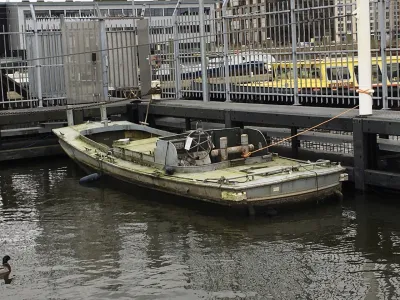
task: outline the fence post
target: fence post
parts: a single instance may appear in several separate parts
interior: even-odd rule
[[[36,77],[37,91],[38,102],[38,107],[43,107],[42,86],[41,73],[40,56],[39,49],[38,32],[37,25],[37,21],[34,8],[32,4],[30,4],[30,8],[33,21],[34,25],[34,53],[35,59]]]
[[[108,67],[107,42],[106,31],[105,20],[101,18],[99,19],[100,41],[101,58],[102,76],[102,83],[101,100],[104,102],[108,100]]]
[[[204,103],[209,101],[208,88],[208,82],[207,78],[208,72],[207,73],[206,54],[206,38],[205,33],[204,12],[204,0],[199,0],[199,9],[200,31],[200,37],[201,59],[201,65],[202,83],[203,95],[203,99]]]
[[[138,55],[136,39],[137,32],[136,19],[137,16],[136,11],[135,4],[135,0],[132,0],[132,4],[133,32],[133,57],[134,57],[133,62],[134,63],[133,70],[133,85],[134,87],[138,87],[139,86],[138,71]]]
[[[140,72],[140,87],[141,95],[142,99],[146,99],[150,98],[148,94],[151,88],[151,82],[152,80],[150,62],[150,47],[149,24],[149,20],[144,18],[137,20],[138,44],[138,53]]]
[[[299,104],[298,91],[298,83],[297,64],[297,50],[296,48],[297,40],[296,25],[297,27],[296,20],[296,13],[295,9],[296,5],[296,0],[290,0],[291,30],[292,55],[293,67],[293,84],[294,82],[293,89],[294,105],[301,105]]]
[[[372,115],[372,95],[368,92],[372,91],[372,77],[371,75],[372,71],[371,60],[372,62],[371,51],[371,41],[370,18],[370,1],[358,0],[357,3],[358,30],[357,34],[358,50],[358,56],[359,62],[364,62],[359,64],[359,115],[362,116]]]
[[[225,102],[231,102],[230,97],[230,84],[229,63],[229,43],[228,35],[229,33],[228,24],[227,12],[226,8],[229,1],[230,0],[224,0],[222,7],[223,33],[223,39],[224,47],[223,45],[224,57],[224,69],[225,91]]]
[[[182,98],[181,89],[181,80],[180,63],[179,42],[179,37],[178,18],[177,16],[181,2],[181,0],[179,0],[177,3],[173,12],[173,18],[172,16],[173,24],[173,44],[174,62],[175,84],[175,95],[177,99],[181,99]],[[172,79],[171,75],[169,79]]]
[[[387,46],[386,39],[386,5],[385,0],[379,0],[378,6],[379,22],[379,27],[381,40],[380,43],[380,53],[382,61],[382,99],[383,109],[388,109],[388,89],[387,82],[388,78],[386,58],[386,50]]]
[[[99,21],[100,46],[101,54],[101,58],[100,56],[101,61],[102,75],[102,88],[100,98],[103,103],[100,107],[101,117],[101,121],[104,122],[104,126],[108,125],[106,106],[105,102],[107,102],[108,98],[108,67],[107,42],[106,31],[105,20],[102,18],[100,18]]]

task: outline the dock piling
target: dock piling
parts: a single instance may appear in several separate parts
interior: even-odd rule
[[[73,111],[71,107],[67,106],[67,111],[66,109],[67,115],[67,120],[68,126],[73,126],[74,124],[74,118]]]

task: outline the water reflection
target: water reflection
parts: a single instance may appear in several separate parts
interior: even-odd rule
[[[162,202],[168,197],[133,187],[128,194],[108,187],[106,181],[95,187],[83,187],[77,183],[83,173],[68,160],[32,163],[0,169],[0,254],[6,253],[13,257],[13,270],[16,279],[1,292],[5,299],[250,299],[398,299],[400,295],[398,254],[400,249],[400,222],[396,216],[400,213],[396,204],[379,203],[379,198],[387,195],[362,198],[356,196],[346,199],[342,205],[323,206],[300,212],[293,212],[272,218],[243,219],[225,212],[214,213],[212,207],[207,211]]]

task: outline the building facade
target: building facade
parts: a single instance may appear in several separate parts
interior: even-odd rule
[[[335,21],[336,42],[342,42],[348,40],[356,40],[357,26],[357,21],[355,12],[357,7],[353,0],[335,0],[335,13],[338,17]],[[400,26],[400,0],[391,0],[386,2],[384,16],[384,20],[386,39],[391,42],[398,38],[398,34]],[[379,8],[380,2],[370,0],[370,29],[372,38],[379,40],[381,37],[379,14]]]

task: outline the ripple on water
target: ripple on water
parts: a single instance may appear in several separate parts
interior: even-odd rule
[[[0,254],[7,253],[12,257],[15,279],[11,285],[0,287],[4,299],[235,299],[400,299],[400,265],[397,257],[400,252],[400,220],[396,216],[398,212],[395,205],[374,205],[372,201],[347,201],[343,208],[339,205],[299,211],[282,216],[249,220],[238,217],[229,217],[227,212],[210,216],[209,212],[149,201],[155,198],[163,201],[163,197],[135,187],[129,194],[106,188],[104,182],[98,186],[84,187],[77,182],[83,173],[67,160],[54,160],[37,164],[14,166],[6,170],[0,168]]]

